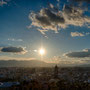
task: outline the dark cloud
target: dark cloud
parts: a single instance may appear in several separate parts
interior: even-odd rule
[[[63,11],[63,15],[66,21],[67,25],[81,26],[86,25],[84,24],[88,25],[90,22],[90,17],[84,15],[84,12],[85,10],[79,7],[76,7],[72,5],[73,6],[64,5]]]
[[[79,58],[90,57],[90,49],[84,49],[83,51],[77,52],[72,52],[64,54],[64,56],[70,57],[73,58]]]
[[[52,30],[57,31],[57,24],[58,26],[63,28],[64,26],[65,21],[62,15],[59,14],[59,12],[56,13],[54,8],[44,8],[40,10],[41,11],[36,14],[37,13],[30,13],[30,17],[29,17],[32,21],[32,25],[39,27],[37,28],[42,28],[43,30],[47,30],[51,29]]]
[[[90,0],[74,0],[72,1],[81,2],[85,2],[90,3]]]
[[[26,51],[23,47],[4,47],[0,48],[1,53],[2,52],[13,53],[19,53],[23,54],[27,52]]]
[[[29,17],[32,22],[31,27],[32,25],[38,28],[36,29],[41,32],[42,32],[42,34],[49,30],[54,30],[56,32],[62,28],[66,28],[70,25],[77,26],[81,26],[79,27],[86,25],[88,27],[90,23],[90,17],[84,14],[84,13],[87,9],[87,7],[85,8],[80,7],[82,6],[77,6],[73,4],[69,5],[71,4],[67,4],[67,6],[65,3],[62,10],[59,10],[58,7],[53,6],[55,5],[50,4],[48,8],[43,8],[38,12],[31,12],[29,16]]]

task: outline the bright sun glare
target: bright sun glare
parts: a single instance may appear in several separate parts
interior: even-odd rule
[[[45,51],[42,47],[39,51],[40,55],[44,55],[45,53]]]

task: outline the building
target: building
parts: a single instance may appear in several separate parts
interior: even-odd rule
[[[54,69],[54,78],[56,78],[57,80],[58,76],[58,66],[56,65]]]

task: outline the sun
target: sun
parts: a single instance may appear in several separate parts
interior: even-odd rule
[[[44,55],[45,53],[45,49],[41,48],[39,51],[40,56],[41,55]]]

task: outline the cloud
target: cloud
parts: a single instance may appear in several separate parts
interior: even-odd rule
[[[32,57],[18,57],[6,56],[0,56],[0,60],[8,60],[6,61],[11,60],[19,60],[17,61],[22,60],[36,60],[36,58]]]
[[[90,32],[87,32],[86,35],[90,35]]]
[[[43,30],[39,29],[37,30],[41,32],[41,34],[45,35],[45,32],[49,31],[47,30]]]
[[[15,41],[22,42],[24,40],[20,39],[8,38],[8,41]]]
[[[10,0],[0,0],[0,6],[8,5],[8,2],[12,1]]]
[[[81,58],[90,57],[90,49],[85,49],[79,52],[70,52],[63,55],[71,58]]]
[[[76,32],[71,32],[71,36],[74,37],[81,37],[86,36],[82,33]]]
[[[90,28],[90,26],[87,27]]]
[[[45,59],[46,62],[53,63],[57,63],[62,66],[63,65],[80,65],[90,63],[90,59],[89,61],[88,58],[67,58],[60,56],[54,56],[54,57],[47,59]]]
[[[64,25],[65,21],[62,15],[56,14],[59,13],[59,12],[56,13],[54,9],[54,8],[51,7],[51,9],[49,8],[44,8],[39,11],[41,12],[36,13],[32,12],[31,14],[30,12],[29,18],[31,19],[32,23],[32,25],[38,27],[40,29],[41,27],[43,31],[54,30],[56,33],[57,31],[57,24],[59,28],[60,27],[64,28],[65,26]]]
[[[14,47],[10,46],[12,47],[4,47],[0,48],[0,52],[12,53],[19,54],[24,54],[28,51],[24,50],[26,49],[22,47]]]
[[[87,33],[83,32],[84,33],[80,32],[71,32],[71,36],[74,37],[81,37],[85,36],[90,35],[90,32],[85,32]]]
[[[38,50],[33,50],[34,52],[38,52]]]
[[[63,15],[67,25],[80,26],[80,27],[85,25],[86,23],[86,25],[90,24],[90,17],[89,16],[85,16],[84,13],[85,10],[79,7],[76,7],[72,5],[73,6],[65,5],[64,6],[63,11]]]
[[[63,7],[63,9],[59,10],[58,6],[56,7],[50,3],[48,7],[49,8],[40,8],[42,9],[38,12],[31,12],[29,16],[29,18],[32,22],[30,26],[28,27],[34,26],[38,28],[36,29],[42,33],[42,34],[46,34],[44,33],[50,30],[52,30],[56,32],[62,28],[64,29],[71,25],[76,26],[81,26],[79,27],[86,25],[88,28],[88,26],[90,23],[90,17],[84,14],[85,11],[87,11],[87,7],[83,8],[83,7],[76,5],[78,6],[76,6],[72,4],[71,5],[69,4],[65,4]],[[59,3],[58,1],[57,5]]]
[[[0,6],[6,5],[8,3],[5,1],[1,0],[0,2]]]

